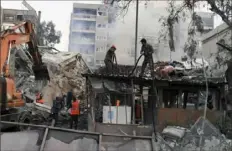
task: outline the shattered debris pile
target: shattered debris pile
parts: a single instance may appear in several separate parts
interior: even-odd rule
[[[232,149],[232,145],[230,140],[226,139],[226,137],[220,133],[218,129],[206,119],[202,117],[200,117],[191,128],[190,130],[182,128],[182,132],[180,127],[170,126],[164,129],[162,133],[162,138],[160,135],[158,138],[158,143],[159,149],[167,150],[184,151],[190,151],[194,150],[198,151],[202,150],[203,151],[228,151]]]
[[[68,91],[72,90],[74,95],[79,96],[79,95],[83,95],[85,90],[85,78],[83,78],[81,74],[82,74],[88,71],[88,67],[85,63],[80,54],[76,53],[66,52],[60,52],[55,54],[45,53],[43,56],[43,62],[47,65],[50,78],[50,81],[46,87],[44,87],[42,93],[47,105],[52,105],[52,100],[57,96],[65,95]]]
[[[159,72],[159,68],[161,68],[161,69],[166,66],[173,66],[174,70],[174,74],[169,75],[172,81],[191,83],[202,84],[205,80],[204,73],[203,69],[208,67],[208,63],[205,61],[204,63],[206,64],[202,65],[202,61],[201,59],[197,59],[191,64],[191,63],[186,61],[184,62],[180,62],[176,61],[168,62],[161,61],[154,63],[154,66],[155,78],[159,80],[168,80],[168,78],[166,77],[162,77]],[[133,67],[135,66],[125,65],[115,65],[114,69],[114,73],[109,75],[106,71],[105,67],[102,67],[95,71],[94,74],[102,75],[117,76],[128,77],[126,76],[131,75],[134,77],[139,77],[140,72],[141,70],[141,66]],[[209,79],[208,77],[208,82],[217,83],[224,83],[224,78],[211,77]],[[145,69],[144,78],[148,79],[152,78],[149,70],[148,67]]]

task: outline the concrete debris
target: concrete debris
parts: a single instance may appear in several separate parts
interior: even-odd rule
[[[73,90],[73,94],[77,96],[83,94],[85,90],[85,78],[83,78],[81,74],[87,71],[88,69],[80,54],[76,53],[66,52],[61,52],[59,53],[53,54],[45,53],[42,58],[44,63],[48,66],[48,70],[50,78],[50,81],[47,86],[43,88],[42,94],[46,104],[51,106],[52,105],[52,101],[56,96],[60,96],[65,95],[68,91]]]
[[[169,126],[164,129],[162,133],[162,137],[158,135],[158,143],[155,144],[160,148],[156,150],[158,150],[162,151],[166,150],[185,151],[199,150],[204,151],[228,151],[232,149],[231,141],[225,138],[225,136],[220,133],[218,129],[211,124],[208,120],[201,117],[196,121],[196,123],[190,128],[192,129],[188,130],[184,128],[172,126]],[[202,130],[202,126],[204,127]]]
[[[169,136],[174,137],[179,139],[183,138],[183,137],[185,134],[187,130],[187,129],[181,127],[167,126],[167,127],[163,129],[162,134],[164,136]]]
[[[73,140],[71,143],[67,144],[63,142],[52,137],[48,140],[47,141],[44,150],[45,151],[65,151],[63,150],[72,151],[97,151],[98,149],[98,144],[96,140],[92,139],[85,138],[81,139]]]

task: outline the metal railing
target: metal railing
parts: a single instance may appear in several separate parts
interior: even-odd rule
[[[74,134],[74,133],[77,134],[89,135],[96,136],[98,139],[98,148],[97,150],[101,151],[103,146],[105,149],[107,145],[108,147],[110,146],[105,144],[115,144],[117,149],[123,150],[119,148],[123,145],[125,145],[130,142],[134,140],[138,140],[138,142],[142,140],[143,141],[148,141],[148,145],[146,145],[151,147],[147,150],[151,151],[155,150],[154,146],[155,138],[154,136],[143,136],[125,135],[116,134],[104,133],[92,132],[86,131],[82,131],[70,129],[67,129],[53,126],[55,121],[53,119],[51,126],[47,125],[36,125],[23,123],[11,122],[5,121],[1,121],[1,124],[9,124],[17,126],[26,126],[41,129],[41,128],[45,129],[44,134],[43,132],[42,142],[39,148],[39,151],[43,151],[45,148],[48,138],[49,132],[54,131],[71,133]],[[135,144],[129,144],[134,147],[135,147]],[[144,150],[144,148],[139,147],[143,150],[140,151]],[[116,141],[116,140],[121,140],[117,142]],[[55,144],[53,145],[57,145],[59,144]]]

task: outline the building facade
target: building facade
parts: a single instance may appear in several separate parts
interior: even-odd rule
[[[81,53],[83,57],[89,67],[93,69],[100,66],[104,64],[104,57],[106,52],[108,48],[108,34],[108,7],[107,5],[97,4],[88,4],[74,3],[73,6],[73,11],[71,15],[70,31],[69,42],[69,51]]]
[[[232,39],[231,41],[232,36],[232,32],[229,28],[229,26],[225,23],[224,23],[220,25],[206,34],[202,36],[201,40],[202,46],[202,54],[207,61],[209,62],[211,69],[211,71],[212,75],[217,76],[223,75],[221,74],[224,73],[227,68],[226,66],[223,66],[215,68],[217,64],[216,57],[218,55],[216,55],[219,49],[218,45],[216,43],[222,40],[223,39],[227,45],[232,46]],[[230,58],[232,56],[224,56],[228,54],[224,53],[220,53],[220,57],[221,55],[226,60]],[[227,51],[226,49],[225,51]]]
[[[1,7],[1,18],[2,28],[1,28],[2,30],[6,29],[10,26],[12,26],[19,23],[24,21],[29,20],[33,23],[34,23],[35,26],[37,26],[38,20],[37,13],[33,10],[25,10],[9,9],[2,9]]]

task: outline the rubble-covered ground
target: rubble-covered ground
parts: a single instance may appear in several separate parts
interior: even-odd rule
[[[45,99],[45,104],[51,106],[52,104],[52,100],[57,96],[61,96],[66,95],[68,91],[72,90],[76,96],[83,95],[85,90],[85,78],[81,74],[88,71],[88,67],[83,60],[80,54],[76,53],[66,52],[59,52],[57,53],[44,53],[42,58],[43,62],[47,65],[50,78],[50,81],[35,81],[32,70],[29,69],[32,65],[32,62],[28,62],[28,58],[19,56],[16,59],[16,71],[15,69],[16,85],[17,89],[23,91],[27,97],[34,99],[36,92],[42,92],[44,101]]]
[[[27,109],[32,110],[40,111],[50,112],[53,101],[57,96],[62,96],[67,94],[67,92],[71,90],[76,97],[82,95],[84,100],[81,100],[81,106],[82,114],[80,117],[80,122],[79,127],[82,129],[86,129],[87,125],[87,115],[84,114],[87,112],[84,112],[87,106],[85,99],[85,78],[81,74],[89,71],[88,67],[82,58],[80,54],[72,52],[43,52],[42,58],[43,62],[47,65],[50,81],[44,80],[35,80],[33,73],[31,69],[32,63],[28,57],[25,53],[21,48],[17,48],[21,50],[16,53],[15,64],[13,62],[11,65],[16,67],[15,73],[16,89],[22,91],[24,95],[23,96],[25,100],[29,103],[34,102],[35,100],[36,93],[41,92],[43,96],[45,102],[43,105],[39,104],[27,104]],[[69,117],[66,108],[64,109],[65,113],[62,111],[63,118],[67,121]]]
[[[143,151],[152,151],[152,147],[156,151],[232,151],[232,145],[231,140],[229,140],[223,135],[206,119],[200,117],[190,129],[179,127],[173,126],[169,126],[164,129],[162,133],[156,133],[157,142],[154,138],[152,142],[146,139],[128,139],[122,138],[121,142],[107,142],[106,135],[102,142],[101,151],[106,151],[104,150],[113,151],[119,150],[122,151],[132,150]],[[54,130],[50,129],[45,144],[44,151],[67,150],[74,151],[82,151],[86,150],[91,151],[97,151],[99,147],[98,135],[82,134],[77,132],[73,132]],[[41,132],[45,129],[39,128],[28,131],[19,132],[13,133],[1,133],[1,151],[12,151],[37,150],[41,147],[42,140],[44,133]]]
[[[80,54],[76,53],[64,52],[58,52],[60,53],[53,54],[45,53],[43,56],[43,62],[47,64],[50,80],[46,87],[43,88],[43,97],[48,105],[51,105],[53,100],[55,96],[59,96],[66,95],[68,91],[72,90],[74,95],[76,96],[83,95],[85,90],[85,78],[81,75],[89,69],[83,60]]]
[[[166,127],[160,135],[158,135],[157,150],[161,151],[173,151],[171,150],[178,151],[209,151],[227,151],[232,150],[232,141],[228,139],[222,134],[221,134],[217,128],[206,119],[202,117],[200,117],[190,129],[182,128],[183,127],[170,126]]]
[[[159,61],[154,63],[154,66],[155,78],[159,80],[168,80],[185,82],[190,83],[202,83],[205,81],[204,72],[204,68],[207,74],[208,82],[216,83],[220,83],[224,82],[224,78],[222,77],[212,77],[211,78],[210,73],[207,69],[208,67],[208,63],[204,60],[204,65],[200,59],[196,59],[196,61],[192,63],[192,66],[188,61],[180,62],[176,61],[168,62]],[[138,78],[141,71],[141,66],[136,66],[136,67],[128,65],[115,65],[114,69],[114,73],[110,76],[118,76],[118,75],[122,76],[126,76],[130,75]],[[160,76],[158,68],[166,65],[170,65],[174,66],[174,68],[175,74],[170,75],[170,80],[166,77],[162,77]],[[102,67],[98,69],[92,74],[110,75],[106,72],[106,71],[105,67]],[[152,78],[148,66],[145,70],[144,77],[146,79]]]

